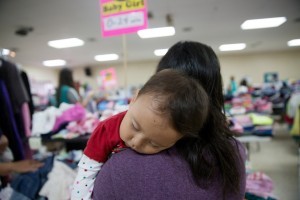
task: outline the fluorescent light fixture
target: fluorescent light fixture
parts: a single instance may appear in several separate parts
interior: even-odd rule
[[[158,28],[146,29],[140,30],[136,33],[140,36],[139,37],[144,39],[147,38],[151,38],[160,37],[171,36],[175,35],[175,28],[173,27],[160,27],[162,28]]]
[[[154,52],[155,55],[158,56],[163,56],[167,53],[168,49],[156,49]]]
[[[85,42],[77,38],[69,38],[67,39],[56,40],[50,41],[49,40],[48,45],[52,47],[60,49],[61,48],[67,48],[71,47],[82,46],[84,43]]]
[[[97,61],[103,62],[106,61],[118,60],[119,56],[116,54],[105,54],[101,55],[97,55],[93,58]]]
[[[43,61],[43,65],[49,67],[59,66],[63,66],[67,63],[66,62],[65,60],[58,59],[54,59],[56,60],[49,60]]]
[[[300,46],[300,39],[295,39],[291,40],[287,42],[288,46]]]
[[[219,47],[219,50],[222,51],[233,51],[245,49],[246,45],[245,43],[237,43],[235,44],[224,44]]]
[[[244,30],[251,29],[255,29],[268,28],[277,27],[281,25],[285,22],[286,22],[286,17],[277,17],[273,18],[268,18],[258,19],[246,20],[243,24],[242,22],[241,28]]]

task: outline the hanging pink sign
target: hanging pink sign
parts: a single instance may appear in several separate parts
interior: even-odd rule
[[[147,11],[146,0],[100,0],[101,18],[101,24],[102,36],[105,37],[114,36],[131,33],[134,33],[142,29],[146,29],[148,25],[148,18]]]
[[[114,68],[108,68],[100,71],[100,75],[102,82],[102,87],[107,90],[116,88],[117,86],[117,81],[116,72]]]

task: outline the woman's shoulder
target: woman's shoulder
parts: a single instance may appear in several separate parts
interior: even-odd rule
[[[62,85],[61,88],[63,90],[67,90],[71,88],[70,86],[66,85]]]
[[[72,89],[70,86],[66,85],[61,85],[59,91],[64,94],[67,94],[70,90],[71,89]]]
[[[233,138],[229,138],[230,141],[240,155],[243,161],[246,161],[246,149],[244,145],[238,140],[236,138],[232,137]]]

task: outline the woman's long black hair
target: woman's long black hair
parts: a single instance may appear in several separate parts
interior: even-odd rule
[[[58,107],[61,101],[60,97],[61,91],[62,86],[64,85],[74,88],[74,84],[72,71],[71,70],[67,68],[62,68],[64,69],[61,69],[59,76],[59,82],[56,95],[56,96],[57,103]]]
[[[233,135],[228,126],[224,112],[224,101],[222,89],[222,79],[219,61],[215,53],[212,48],[202,43],[189,41],[186,41],[177,43],[170,48],[167,53],[160,61],[157,68],[156,72],[169,68],[175,69],[185,73],[199,81],[209,96],[210,104],[208,117],[204,126],[198,134],[197,139],[186,137],[177,142],[176,147],[178,151],[188,162],[194,177],[199,186],[203,186],[202,182],[209,185],[209,181],[220,172],[224,195],[229,192],[240,192],[240,186],[239,164],[241,158],[239,155],[235,141],[232,137]]]

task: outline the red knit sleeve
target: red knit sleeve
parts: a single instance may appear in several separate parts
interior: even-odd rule
[[[107,136],[105,124],[104,122],[100,122],[99,124],[94,131],[88,141],[87,144],[86,148],[84,150],[84,154],[90,158],[96,161],[101,162],[105,162],[107,159],[108,155],[109,155],[111,150],[109,147],[109,143],[107,139]]]
[[[119,128],[122,120],[125,114],[125,112],[124,112],[111,117],[99,123],[99,124],[92,134],[87,143],[87,145],[84,151],[84,154],[90,158],[94,160],[99,162],[103,162],[107,161],[108,157],[116,146],[121,143],[121,141],[119,133]]]

